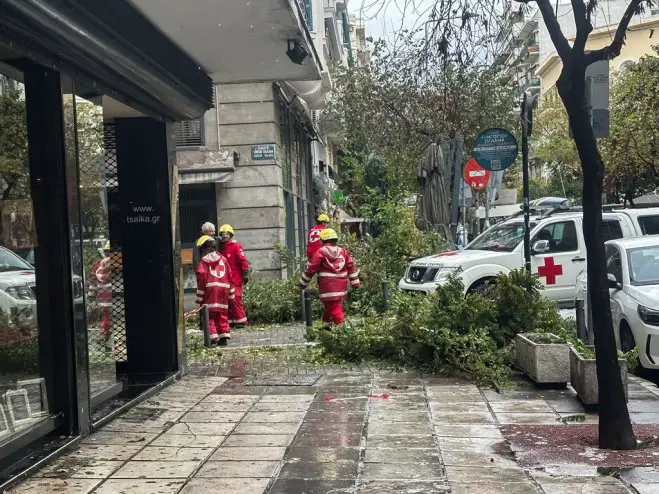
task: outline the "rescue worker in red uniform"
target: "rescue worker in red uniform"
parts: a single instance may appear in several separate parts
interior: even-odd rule
[[[196,303],[199,308],[203,305],[207,306],[209,310],[209,330],[212,344],[219,343],[220,346],[226,346],[231,336],[230,332],[228,315],[229,311],[229,305],[234,297],[234,289],[231,283],[231,268],[226,258],[217,252],[217,244],[211,236],[201,236],[196,243],[200,253],[200,259],[196,272],[197,284]]]
[[[235,291],[235,298],[230,301],[229,306],[229,323],[233,325],[237,328],[243,328],[248,322],[247,316],[242,303],[243,284],[248,283],[248,274],[249,264],[244,252],[243,248],[238,242],[234,240],[234,231],[230,224],[225,224],[220,227],[219,231],[221,244],[219,249],[219,253],[226,258],[231,268],[231,281]]]
[[[110,317],[112,306],[111,258],[107,255],[110,251],[110,242],[107,241],[102,252],[103,257],[95,262],[91,268],[90,272],[88,296],[92,299],[96,299],[98,308],[102,316],[100,327],[100,335],[98,343],[105,346],[109,341],[111,336]]]
[[[330,220],[329,216],[324,213],[320,213],[317,218],[317,225],[312,228],[309,232],[308,238],[308,242],[306,252],[309,261],[311,260],[314,254],[321,248],[322,244],[320,237],[320,232],[328,227]]]
[[[342,303],[347,297],[349,285],[355,289],[360,287],[359,272],[355,263],[348,251],[338,245],[338,235],[332,228],[325,228],[320,233],[320,238],[323,246],[317,251],[309,262],[306,270],[302,275],[299,283],[302,290],[306,289],[314,275],[318,273],[319,296],[324,308],[322,320],[326,323],[326,329],[331,330],[332,324],[338,325],[343,323],[344,319]]]

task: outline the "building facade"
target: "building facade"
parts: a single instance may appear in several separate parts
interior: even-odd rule
[[[215,77],[215,107],[198,120],[180,124],[177,154],[180,176],[183,261],[187,264],[185,287],[193,290],[195,282],[191,266],[193,242],[199,235],[199,227],[206,221],[231,224],[244,248],[257,279],[281,279],[287,276],[290,268],[278,253],[277,246],[283,246],[296,256],[304,256],[307,233],[317,213],[330,207],[330,195],[337,178],[335,162],[335,145],[331,137],[320,133],[318,124],[326,97],[332,86],[332,72],[336,66],[353,64],[353,52],[350,41],[350,23],[345,2],[334,0],[304,0],[295,3],[300,18],[300,30],[307,34],[309,42],[302,60],[290,63],[299,53],[284,54],[274,62],[279,69],[257,78],[236,71],[226,76]]]

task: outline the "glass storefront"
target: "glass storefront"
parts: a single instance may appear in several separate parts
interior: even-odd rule
[[[40,368],[39,323],[37,319],[37,307],[39,303],[36,290],[35,252],[38,248],[36,235],[29,169],[25,89],[20,72],[14,70],[0,74],[0,397],[0,445],[48,417],[50,413],[46,382],[49,376]],[[82,284],[79,278],[75,283],[81,297]]]

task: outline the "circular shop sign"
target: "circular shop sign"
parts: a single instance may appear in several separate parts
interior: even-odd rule
[[[489,171],[499,171],[504,170],[514,163],[518,154],[518,145],[516,139],[510,132],[505,129],[499,128],[491,128],[481,133],[477,138],[474,144],[473,151],[474,157],[480,166]]]

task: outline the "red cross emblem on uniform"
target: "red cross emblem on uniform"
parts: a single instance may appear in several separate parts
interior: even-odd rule
[[[344,267],[346,262],[344,257],[342,255],[338,256],[333,264],[337,271],[342,271]]]
[[[316,229],[314,229],[310,231],[309,236],[309,242],[312,243],[320,240],[320,231]]]
[[[552,285],[556,284],[556,277],[563,274],[562,265],[554,263],[554,257],[546,257],[544,266],[538,266],[538,276],[546,278],[546,285]]]
[[[210,273],[212,276],[221,279],[225,276],[226,270],[225,264],[221,259],[218,263],[218,264],[216,269],[211,268]]]

